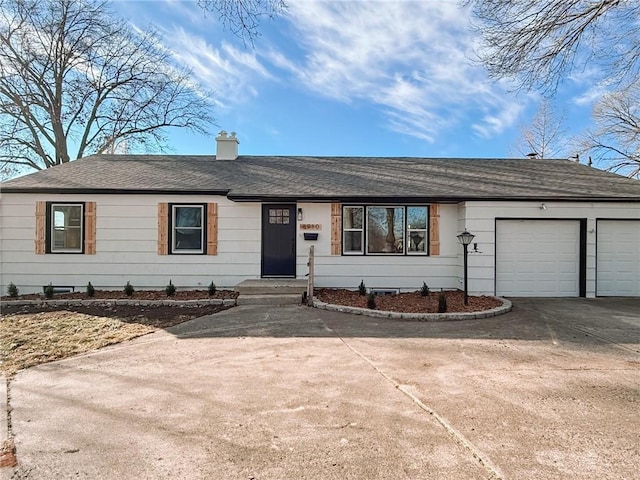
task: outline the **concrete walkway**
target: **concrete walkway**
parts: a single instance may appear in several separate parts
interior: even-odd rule
[[[640,402],[640,301],[614,299],[518,300],[510,314],[489,319],[443,323],[421,323],[372,318],[299,307],[239,307],[100,351],[20,372],[10,384],[13,429],[19,465],[13,478],[152,479],[432,479],[633,479],[640,471],[638,406]]]

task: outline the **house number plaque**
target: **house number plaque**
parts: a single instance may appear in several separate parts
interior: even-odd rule
[[[321,224],[312,224],[308,223],[310,224],[300,224],[300,229],[303,230],[321,230],[322,226]]]

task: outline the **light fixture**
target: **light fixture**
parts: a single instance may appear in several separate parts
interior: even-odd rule
[[[469,232],[465,229],[461,234],[457,235],[458,240],[461,245],[463,245],[463,249],[464,255],[463,254],[464,280],[464,305],[468,305],[468,246],[476,236]]]
[[[545,203],[541,203],[540,207],[538,208],[541,210],[547,210],[547,207]]]
[[[457,235],[458,240],[461,245],[463,245],[468,246],[472,241],[474,237],[476,236],[472,234],[465,229],[461,234]]]
[[[302,208],[298,208],[297,211],[297,219],[298,221],[302,221],[303,219],[303,212]]]

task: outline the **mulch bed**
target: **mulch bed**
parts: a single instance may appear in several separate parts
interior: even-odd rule
[[[94,296],[90,297],[84,292],[60,293],[54,294],[53,300],[80,299],[113,300],[120,299],[143,300],[187,300],[210,299],[224,299],[237,298],[238,293],[231,290],[217,290],[215,294],[210,296],[207,290],[178,290],[171,296],[167,296],[164,290],[135,290],[131,296],[127,296],[123,290],[95,290]],[[16,297],[4,296],[0,297],[0,301],[23,300],[38,300],[45,299],[44,294],[38,293],[34,294],[19,295]]]
[[[407,313],[438,313],[439,297],[441,293],[445,296],[447,304],[447,313],[460,312],[475,312],[489,310],[502,305],[501,301],[494,297],[488,296],[468,296],[468,306],[463,303],[464,295],[462,291],[431,292],[428,296],[423,297],[419,291],[389,295],[380,295],[375,297],[376,306],[377,310]],[[356,291],[341,289],[318,289],[314,293],[319,300],[332,304],[363,308],[367,308],[367,296],[362,296]]]
[[[195,318],[216,313],[230,307],[219,305],[186,306],[180,305],[159,305],[155,306],[139,305],[67,305],[63,306],[45,305],[5,305],[1,309],[0,316],[7,316],[17,314],[33,314],[43,312],[67,311],[102,317],[116,318],[129,323],[138,323],[158,328],[167,328]],[[229,299],[238,297],[238,293],[230,290],[220,290],[210,297],[207,290],[177,290],[173,296],[167,296],[163,290],[146,290],[134,291],[133,296],[126,296],[123,291],[96,290],[92,300],[115,300],[119,299],[140,300],[189,300],[212,299]],[[71,300],[90,299],[85,292],[55,294],[53,300]],[[44,294],[27,294],[15,297],[3,296],[1,301],[20,300],[45,300]]]

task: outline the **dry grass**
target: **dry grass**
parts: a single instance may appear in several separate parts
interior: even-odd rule
[[[62,310],[37,313],[8,315],[0,317],[0,372],[7,376],[11,376],[18,370],[83,353],[137,337],[155,331],[154,327],[137,323],[126,323],[116,318],[109,318]]]

